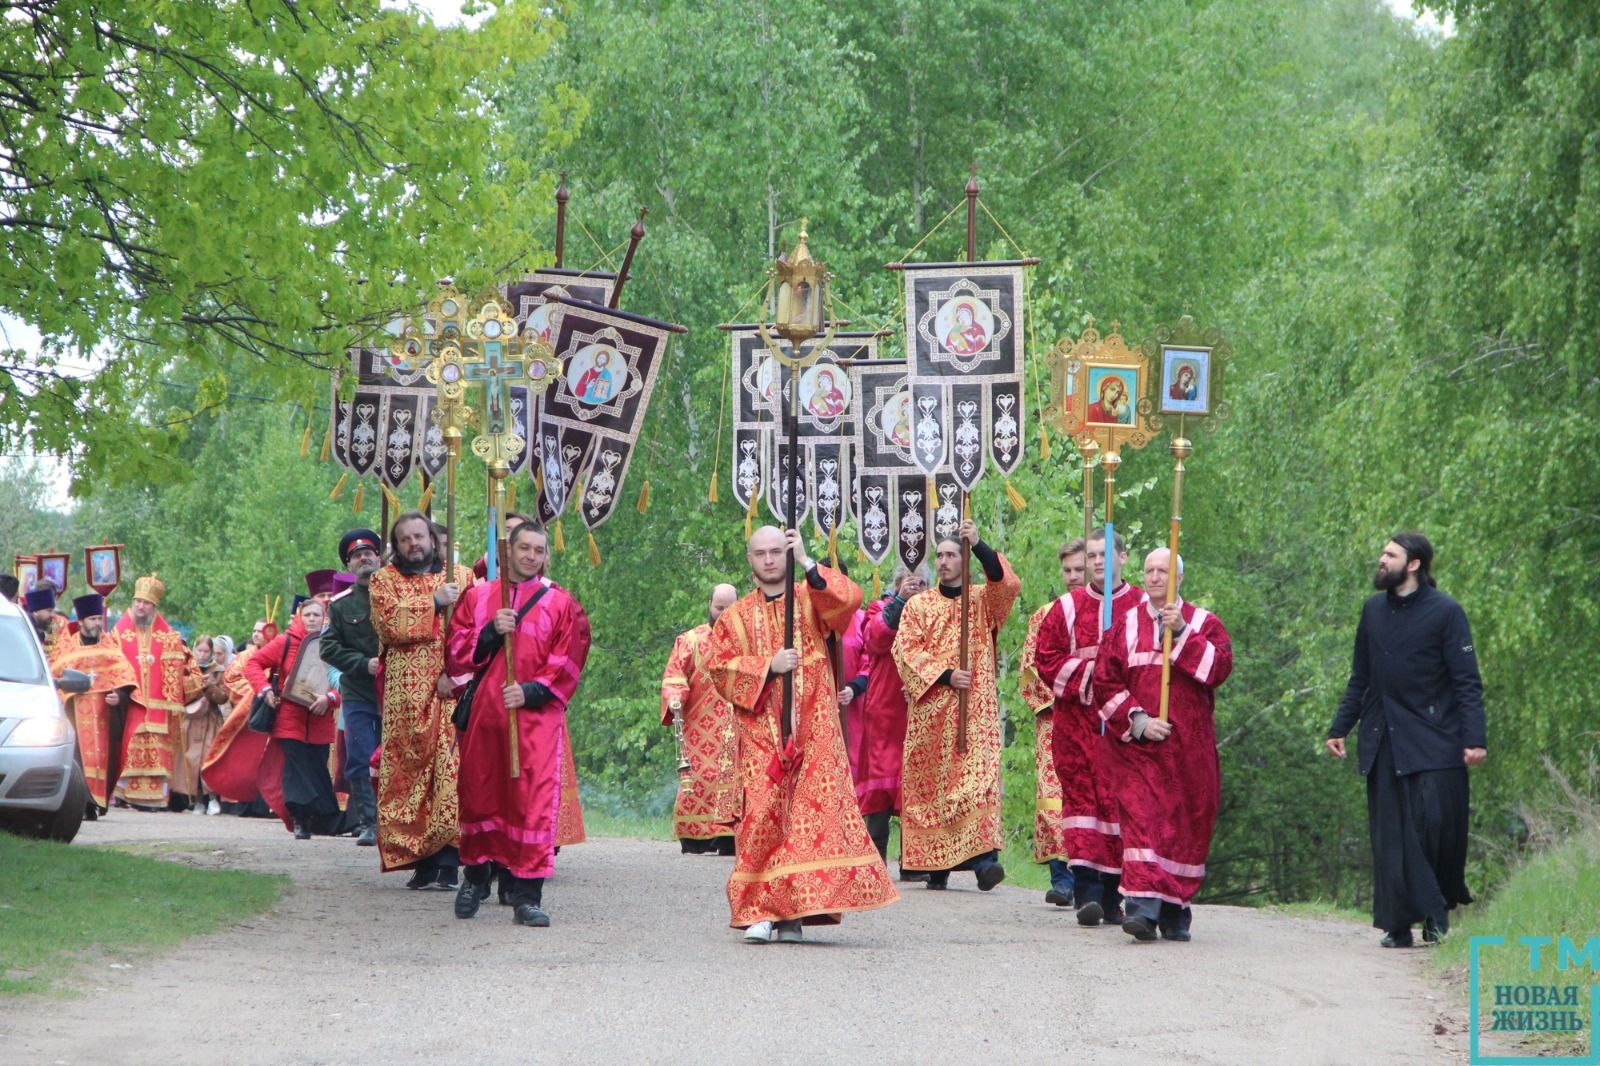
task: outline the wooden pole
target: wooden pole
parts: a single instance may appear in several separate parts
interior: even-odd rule
[[[555,229],[554,267],[561,268],[564,263],[564,244],[567,204],[570,196],[566,183],[567,172],[562,170],[557,190],[554,195],[557,207]]]
[[[648,212],[648,208],[641,208],[639,217],[630,232],[630,242],[616,279],[611,299],[608,306],[613,309],[620,308],[620,300],[624,286],[630,275],[630,270],[637,248],[645,234],[644,219]]]
[[[1176,601],[1182,502],[1182,484],[1185,472],[1184,460],[1192,453],[1192,443],[1182,435],[1182,421],[1181,416],[1179,431],[1170,442],[1169,448],[1175,459],[1171,518],[1169,530],[1169,552],[1167,582],[1164,605],[1170,605]],[[1163,626],[1163,650],[1161,684],[1159,703],[1159,718],[1164,721],[1168,719],[1172,652],[1172,630]]]
[[[493,482],[494,504],[493,519],[501,598],[501,609],[513,609],[512,581],[508,566],[509,552],[504,517],[506,495],[504,481],[507,471],[496,474],[490,469]],[[520,777],[520,746],[518,717],[516,711],[508,709],[507,720],[510,777]],[[516,684],[515,653],[515,629],[502,641],[505,658],[505,684]]]
[[[960,601],[959,670],[966,671],[970,670],[970,638],[971,620],[970,587],[971,582],[970,545],[958,534],[962,564],[962,587]],[[970,263],[976,259],[975,239],[976,207],[980,189],[976,176],[977,166],[975,162],[971,165],[971,175],[965,189],[967,210],[966,259]],[[967,747],[969,704],[969,689],[959,689],[958,694],[958,728],[956,740],[956,753],[966,753]],[[969,494],[963,489],[961,500],[961,513],[964,522],[969,516]]]

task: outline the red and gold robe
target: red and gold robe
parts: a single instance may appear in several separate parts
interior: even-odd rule
[[[781,743],[782,681],[768,673],[772,657],[784,644],[785,597],[768,598],[759,588],[725,610],[712,630],[704,661],[715,689],[735,707],[744,808],[737,832],[736,863],[727,887],[734,928],[742,928],[764,920],[801,919],[808,924],[835,924],[844,912],[879,908],[899,898],[869,837],[855,799],[839,721],[835,683],[826,645],[828,633],[843,634],[860,602],[861,590],[838,571],[817,567],[825,587],[815,590],[803,579],[796,584],[795,645],[801,661],[794,674],[794,732],[787,747]]]
[[[1053,601],[1037,609],[1030,618],[1018,665],[1022,698],[1035,717],[1034,755],[1036,778],[1036,806],[1033,840],[1034,862],[1039,863],[1067,859],[1062,828],[1062,787],[1054,766],[1053,751],[1053,691],[1040,679],[1036,666],[1037,643],[1039,631],[1046,617],[1058,605]]]
[[[542,584],[548,589],[520,621],[513,646],[518,682],[538,681],[553,694],[549,703],[517,710],[519,777],[510,777],[507,711],[503,697],[507,676],[504,645],[497,645],[485,662],[474,662],[480,634],[501,607],[501,581],[477,585],[463,594],[453,613],[449,644],[449,667],[456,676],[483,671],[475,692],[467,730],[460,740],[461,765],[458,785],[462,863],[470,866],[493,860],[520,878],[545,878],[553,873],[553,848],[563,843],[557,832],[565,802],[566,769],[571,764],[566,709],[577,688],[590,645],[588,617],[572,595],[544,577],[513,589],[512,609],[520,609]]]
[[[742,792],[738,778],[736,734],[733,707],[719,694],[706,671],[705,656],[711,625],[702,624],[676,637],[661,683],[661,724],[671,726],[676,716],[682,718],[682,752],[689,764],[688,772],[680,775],[674,811],[674,836],[681,840],[705,840],[735,834],[742,802]]]
[[[1202,882],[1220,799],[1220,776],[1214,725],[1215,691],[1232,672],[1231,642],[1222,623],[1211,613],[1185,601],[1179,604],[1186,628],[1173,640],[1169,692],[1169,717],[1173,732],[1162,742],[1135,740],[1131,732],[1132,715],[1139,710],[1154,718],[1158,713],[1163,652],[1159,614],[1147,600],[1110,632],[1093,682],[1107,726],[1106,745],[1112,767],[1122,836],[1122,893],[1128,897],[1154,898],[1186,907]]]
[[[459,834],[457,784],[459,761],[451,718],[453,702],[438,696],[434,685],[446,671],[442,612],[435,609],[434,593],[448,581],[445,571],[406,575],[390,564],[372,576],[369,588],[372,620],[382,648],[379,701],[383,735],[377,792],[378,847],[383,871],[407,868],[457,842]],[[464,592],[472,582],[471,571],[456,565],[454,578]]]
[[[1002,578],[974,587],[970,594],[969,667],[974,677],[969,691],[966,751],[958,752],[959,711],[957,690],[938,679],[958,666],[961,624],[960,598],[947,596],[937,586],[917,594],[905,605],[893,647],[894,659],[906,688],[908,712],[901,794],[901,867],[913,871],[946,871],[1004,845],[1001,824],[1001,762],[1002,734],[997,685],[995,637],[1010,613],[1022,583],[1001,554]]]
[[[104,635],[94,644],[84,644],[81,635],[75,628],[58,633],[50,659],[51,672],[59,679],[66,669],[77,670],[91,675],[91,685],[87,691],[75,695],[61,694],[64,705],[74,723],[80,755],[88,788],[94,803],[102,812],[109,807],[111,792],[120,773],[120,744],[114,749],[112,720],[118,709],[107,706],[105,696],[116,689],[132,689],[137,683],[132,667],[123,654],[118,643]]]
[[[1092,684],[1101,641],[1100,626],[1104,598],[1098,587],[1078,588],[1057,600],[1041,625],[1036,643],[1035,668],[1042,682],[1049,685],[1054,696],[1052,735],[1053,760],[1062,791],[1062,833],[1069,863],[1113,875],[1120,871],[1122,844],[1114,790]],[[1145,602],[1143,590],[1125,583],[1112,595],[1113,629],[1130,609]]]
[[[277,764],[278,774],[274,775],[269,767],[263,772],[262,765],[269,738],[266,734],[250,730],[246,723],[255,692],[244,668],[259,648],[247,646],[232,659],[221,678],[231,700],[231,710],[213,741],[202,765],[201,778],[206,788],[226,801],[247,804],[262,796],[262,785],[276,790],[279,799],[267,801],[281,810],[281,757]]]
[[[149,629],[139,629],[130,612],[124,613],[110,633],[135,673],[135,684],[126,713],[121,781],[115,793],[128,803],[147,807],[166,808],[171,796],[171,782],[181,751],[181,717],[187,704],[201,692],[203,684],[197,664],[182,638],[158,613]]]

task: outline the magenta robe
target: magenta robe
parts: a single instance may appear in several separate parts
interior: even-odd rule
[[[1141,710],[1153,717],[1158,715],[1162,656],[1161,626],[1148,600],[1107,633],[1094,684],[1107,730],[1105,746],[1113,772],[1123,848],[1121,890],[1126,897],[1151,897],[1186,907],[1201,884],[1220,800],[1220,777],[1213,717],[1216,690],[1231,674],[1231,644],[1224,626],[1212,613],[1185,602],[1180,605],[1186,628],[1173,642],[1169,694],[1170,737],[1157,743],[1131,738],[1131,712]]]
[[[887,811],[898,814],[908,713],[904,685],[891,653],[896,634],[881,618],[887,597],[870,602],[865,609],[862,631],[868,682],[864,695],[851,704],[849,745],[857,799],[863,815]]]
[[[1103,596],[1098,588],[1078,588],[1061,597],[1042,623],[1036,641],[1035,669],[1041,681],[1051,687],[1055,698],[1052,716],[1052,757],[1062,791],[1062,839],[1069,863],[1113,874],[1120,870],[1123,846],[1105,737],[1100,735],[1100,716],[1092,684],[1097,674],[1096,660],[1101,646],[1100,624]],[[1130,610],[1146,602],[1143,590],[1125,583],[1112,594],[1113,631]]]
[[[510,777],[507,719],[502,690],[506,683],[504,650],[496,650],[477,688],[467,730],[461,738],[458,786],[461,862],[470,866],[493,860],[521,879],[550,877],[560,812],[562,764],[567,743],[566,708],[577,688],[590,645],[588,617],[572,595],[546,578],[522,583],[514,589],[512,609],[519,610],[542,584],[549,590],[522,619],[515,634],[516,681],[538,681],[554,694],[543,707],[518,710],[520,777]],[[452,675],[470,677],[479,669],[471,659],[480,633],[501,607],[501,582],[476,583],[462,594],[452,615],[446,662]]]

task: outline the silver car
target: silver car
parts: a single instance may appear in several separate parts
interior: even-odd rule
[[[88,674],[67,670],[58,684],[52,677],[29,616],[17,605],[0,598],[0,829],[69,843],[75,837],[84,818],[89,793],[77,757],[75,731],[56,692],[84,692],[91,682]]]

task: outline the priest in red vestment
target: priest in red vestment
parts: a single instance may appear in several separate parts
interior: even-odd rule
[[[713,628],[706,659],[711,681],[736,710],[745,805],[737,836],[736,863],[727,887],[733,928],[744,928],[747,943],[800,942],[803,924],[837,924],[843,912],[875,909],[899,898],[867,833],[855,800],[839,719],[836,686],[826,644],[827,635],[844,633],[861,601],[860,589],[843,574],[818,565],[807,555],[800,533],[766,526],[752,534],[746,552],[757,588],[725,611]],[[785,576],[789,566],[798,564],[804,575],[794,589],[794,647],[785,647]],[[785,743],[781,728],[785,673],[794,673],[792,732]]]
[[[716,689],[705,669],[705,654],[711,628],[723,611],[739,598],[735,586],[720,583],[713,588],[708,607],[708,621],[677,636],[661,680],[661,724],[675,728],[679,752],[679,785],[674,807],[674,832],[684,854],[734,854],[735,835],[743,798],[738,776],[737,745],[733,709]]]
[[[1104,919],[1118,925],[1122,921],[1120,885],[1122,845],[1115,795],[1097,703],[1092,685],[1101,639],[1107,557],[1104,531],[1093,531],[1086,544],[1090,584],[1059,599],[1041,625],[1037,641],[1035,667],[1041,680],[1049,684],[1054,697],[1052,717],[1052,755],[1062,793],[1062,836],[1074,879],[1075,903],[1078,923],[1094,927]],[[1129,610],[1145,601],[1144,591],[1121,580],[1128,552],[1120,534],[1115,534],[1112,556],[1112,630]]]
[[[181,736],[180,718],[186,705],[200,693],[204,684],[199,669],[180,633],[170,627],[157,610],[166,588],[155,574],[137,579],[132,603],[111,632],[134,671],[135,684],[126,709],[121,781],[115,790],[127,804],[147,809],[188,810],[190,797],[173,794],[170,785],[179,755]]]
[[[897,572],[891,593],[867,605],[862,633],[867,682],[861,695],[851,703],[848,730],[856,798],[870,836],[880,855],[886,858],[892,818],[900,813],[907,710],[905,686],[891,653],[902,610],[911,598],[928,587],[929,582],[925,567]],[[909,873],[902,867],[899,876],[902,881],[925,881],[927,874]]]
[[[82,765],[91,800],[90,819],[106,811],[120,771],[126,699],[137,683],[132,668],[117,643],[104,639],[104,597],[90,593],[73,600],[77,622],[58,635],[49,660],[52,672],[58,679],[66,669],[78,670],[91,676],[90,688],[75,695],[62,694],[65,707],[74,724]]]
[[[1112,764],[1123,844],[1121,886],[1127,902],[1123,930],[1142,942],[1156,939],[1157,932],[1169,940],[1189,941],[1191,918],[1190,902],[1202,882],[1220,799],[1220,776],[1214,725],[1215,691],[1231,673],[1232,655],[1228,632],[1214,614],[1177,597],[1184,573],[1181,554],[1170,574],[1168,549],[1149,552],[1144,563],[1144,587],[1149,598],[1108,633],[1094,685],[1107,726],[1106,747]],[[1158,717],[1163,657],[1163,628],[1173,632],[1167,721]],[[1169,578],[1173,582],[1174,602],[1164,606]]]
[[[455,916],[471,919],[490,890],[492,863],[506,871],[508,898],[516,925],[547,927],[551,921],[542,907],[542,884],[552,873],[561,809],[564,755],[570,750],[565,711],[578,686],[591,643],[588,618],[575,597],[545,576],[549,548],[545,531],[531,523],[521,523],[509,533],[506,573],[492,582],[476,584],[459,599],[452,615],[447,664],[452,675],[473,677],[469,721],[461,738],[458,789],[461,832],[459,850],[465,875],[456,896]],[[511,776],[508,713],[517,715],[518,776]],[[508,677],[504,642],[511,633],[516,678]],[[503,607],[502,583],[510,579],[510,607]]]
[[[1030,618],[1018,665],[1021,692],[1024,702],[1034,714],[1035,739],[1036,806],[1033,847],[1035,863],[1047,864],[1051,885],[1045,896],[1046,902],[1062,907],[1073,906],[1075,881],[1068,862],[1062,826],[1062,786],[1054,766],[1053,743],[1054,692],[1039,676],[1037,668],[1037,648],[1039,632],[1051,612],[1064,610],[1054,599],[1038,608]],[[1085,542],[1080,538],[1065,543],[1058,553],[1066,596],[1085,585],[1086,569]]]

